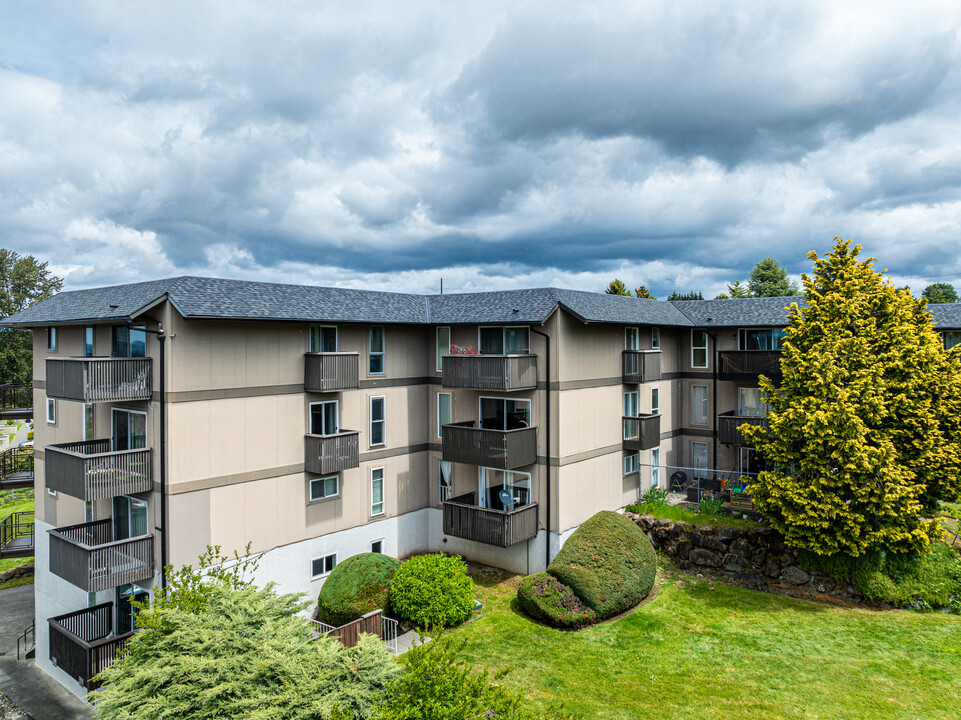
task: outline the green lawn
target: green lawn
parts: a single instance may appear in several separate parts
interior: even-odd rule
[[[14,512],[34,511],[34,499],[28,499],[17,503],[6,505],[0,508],[0,521]],[[12,558],[0,559],[0,573],[23,564],[30,564],[34,562],[34,557],[23,557],[21,558]],[[6,588],[9,584],[1,584],[0,589]],[[25,584],[21,581],[20,584]]]
[[[760,527],[760,523],[737,516],[721,514],[711,515],[706,513],[687,510],[681,507],[662,504],[652,504],[640,502],[626,507],[628,511],[643,515],[703,525],[738,527],[748,529]]]
[[[565,711],[584,718],[720,719],[817,718],[825,720],[961,719],[961,616],[936,613],[922,614],[906,611],[879,612],[842,608],[739,589],[675,573],[665,577],[652,600],[621,619],[578,632],[562,632],[534,623],[517,612],[513,604],[517,579],[486,570],[474,574],[486,616],[452,632],[468,641],[464,651],[471,662],[496,668],[512,667],[505,681],[548,710],[562,703]]]

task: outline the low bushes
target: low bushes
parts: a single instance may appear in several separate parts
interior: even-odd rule
[[[519,586],[517,596],[520,609],[529,616],[555,627],[571,629],[583,627],[597,622],[597,614],[575,595],[573,591],[548,573],[538,573],[524,578]]]
[[[602,511],[587,520],[572,534],[548,568],[549,573],[567,586],[602,619],[618,614],[636,605],[650,593],[654,583],[656,571],[656,556],[650,540],[629,518],[614,512]]]
[[[324,583],[318,598],[318,615],[326,623],[337,626],[351,622],[374,610],[387,608],[389,586],[399,566],[398,560],[379,553],[363,553],[351,557],[336,565]]]
[[[438,553],[414,557],[400,565],[391,583],[389,594],[390,604],[394,612],[404,621],[419,628],[440,628],[458,624],[469,618],[474,606],[474,588],[472,580],[468,577],[466,565],[462,559]]]

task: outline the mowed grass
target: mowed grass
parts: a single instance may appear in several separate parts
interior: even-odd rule
[[[34,510],[34,499],[28,499],[17,503],[8,504],[0,508],[0,520],[2,520],[14,512],[25,512]],[[0,559],[0,572],[2,572],[24,564],[30,564],[34,562],[34,557],[21,557],[19,558],[10,558]],[[19,584],[27,584],[33,580],[26,581],[13,581]],[[0,584],[0,589],[13,585],[9,583],[4,584]]]
[[[826,720],[961,719],[961,616],[938,613],[882,612],[837,607],[740,589],[683,575],[662,575],[654,598],[622,618],[578,632],[564,632],[534,623],[519,613],[513,601],[518,578],[483,569],[475,573],[478,597],[489,614],[451,632],[455,637],[466,639],[465,655],[474,665],[510,669],[505,681],[546,711],[559,709],[581,718],[638,718],[656,720],[805,718]]]
[[[720,514],[712,515],[707,513],[690,511],[680,507],[663,504],[640,503],[627,506],[627,510],[638,514],[701,525],[724,526],[752,529],[762,526],[758,522],[737,516]]]

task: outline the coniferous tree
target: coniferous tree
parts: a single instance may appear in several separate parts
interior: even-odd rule
[[[957,303],[959,298],[957,293],[954,287],[947,283],[935,283],[925,287],[921,295],[931,303]]]
[[[609,294],[623,296],[631,296],[624,282],[618,279],[614,279],[609,284],[604,293]]]
[[[750,493],[757,507],[792,545],[823,555],[843,554],[854,557],[873,551],[924,552],[939,533],[936,522],[926,519],[939,500],[956,499],[961,491],[961,433],[957,420],[961,407],[961,352],[944,352],[923,302],[896,288],[873,268],[873,259],[858,261],[859,247],[837,238],[832,252],[822,258],[810,252],[815,267],[812,276],[803,275],[807,307],[791,306],[782,359],[783,382],[778,389],[764,376],[759,381],[769,407],[768,428],[740,426],[748,442],[759,449],[770,467],[752,483]]]
[[[657,299],[656,297],[651,295],[648,289],[644,284],[635,289],[635,297],[643,299]]]
[[[700,291],[692,291],[682,294],[674,290],[668,298],[668,301],[670,301],[704,300],[703,296]]]
[[[789,279],[786,270],[774,258],[768,257],[756,263],[752,269],[748,283],[749,297],[776,297],[797,295],[799,291],[797,284]]]

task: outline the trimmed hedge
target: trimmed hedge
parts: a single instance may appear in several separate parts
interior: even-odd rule
[[[573,629],[587,626],[598,622],[597,614],[574,594],[572,590],[547,573],[538,573],[525,577],[520,583],[517,595],[519,608],[527,615],[554,627]]]
[[[323,622],[336,626],[351,622],[376,609],[387,609],[389,586],[399,566],[397,559],[378,553],[362,553],[351,557],[335,566],[323,585],[318,598],[318,615]]]
[[[390,586],[389,596],[392,609],[405,622],[419,628],[436,628],[453,626],[467,620],[474,608],[474,584],[467,574],[467,566],[461,558],[448,556],[442,553],[415,556],[401,564]]]
[[[656,556],[653,546],[644,532],[627,517],[611,511],[602,511],[587,520],[572,534],[548,568],[548,572],[567,586],[602,619],[615,615],[637,605],[648,595],[653,587],[656,573]]]

